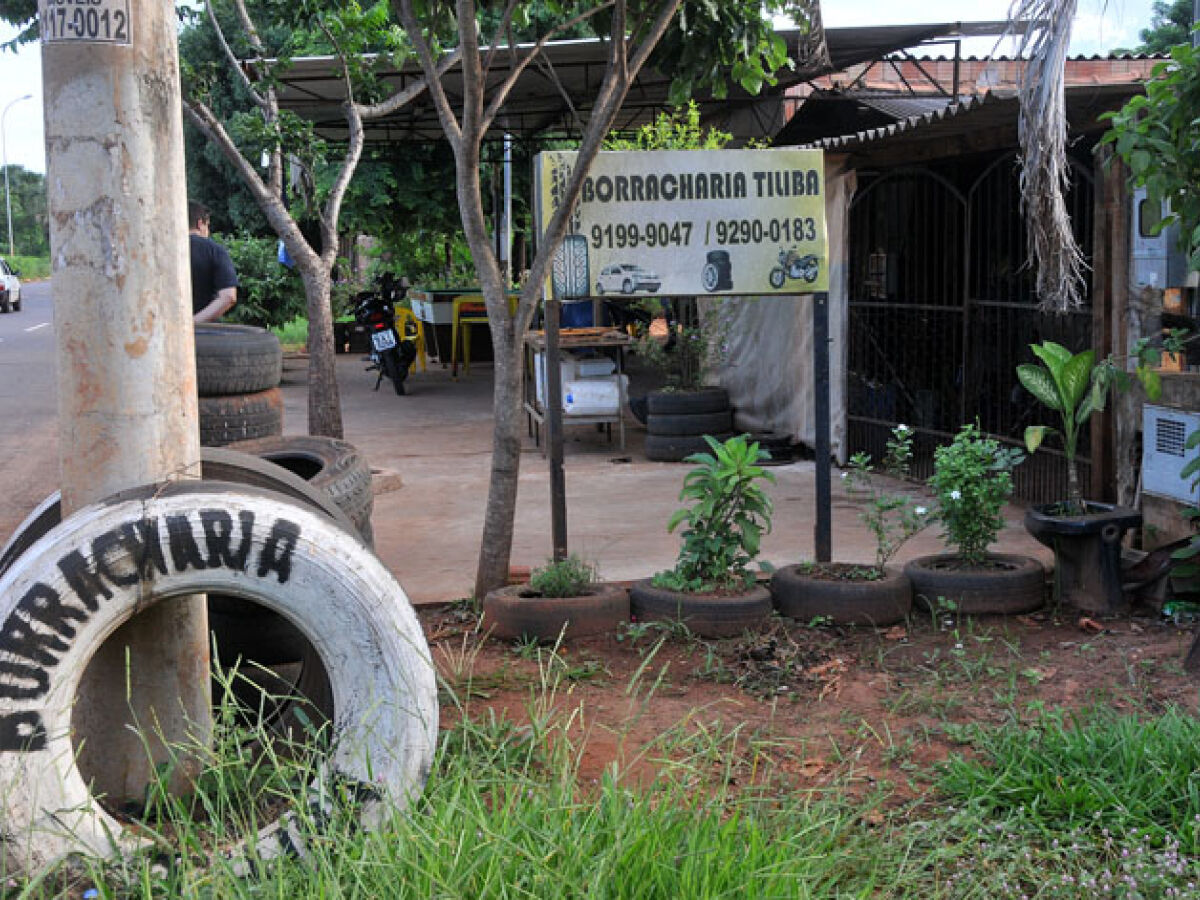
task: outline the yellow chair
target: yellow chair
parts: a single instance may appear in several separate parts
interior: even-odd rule
[[[415,314],[410,308],[394,305],[397,332],[401,339],[406,338],[407,326],[412,325],[416,336],[416,347],[417,355],[410,367],[409,374],[415,374],[418,364],[422,372],[427,371],[427,355],[422,321]]]
[[[461,329],[462,341],[464,374],[469,373],[471,326],[479,324],[488,325],[488,320],[485,302],[481,295],[472,294],[455,297],[452,301],[452,367],[452,377],[457,377],[457,366],[460,335],[460,325],[465,326]]]

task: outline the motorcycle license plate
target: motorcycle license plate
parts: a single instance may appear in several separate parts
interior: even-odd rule
[[[373,346],[376,351],[382,351],[396,347],[397,343],[395,332],[389,328],[372,334],[371,338]]]

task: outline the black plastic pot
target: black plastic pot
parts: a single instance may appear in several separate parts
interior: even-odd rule
[[[1026,512],[1024,525],[1033,537],[1055,551],[1055,599],[1089,612],[1111,614],[1125,611],[1129,606],[1121,587],[1121,548],[1124,532],[1142,524],[1142,515],[1138,510],[1104,503],[1085,502],[1086,513],[1068,516],[1061,512],[1062,503],[1034,506]]]

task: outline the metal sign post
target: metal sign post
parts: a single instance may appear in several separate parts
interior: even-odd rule
[[[816,562],[830,562],[832,557],[831,544],[831,461],[829,323],[828,292],[820,292],[813,295],[814,395],[815,461],[815,497],[814,542]]]
[[[191,311],[182,124],[175,7],[155,0],[91,0],[86,4],[40,2],[39,15],[43,56],[48,199],[58,368],[61,487],[64,514],[131,487],[175,477],[198,477],[200,452]],[[164,602],[135,617],[105,643],[86,672],[73,717],[82,770],[112,799],[141,798],[154,771],[145,746],[166,757],[154,734],[168,741],[204,740],[210,724],[208,629],[203,596]]]

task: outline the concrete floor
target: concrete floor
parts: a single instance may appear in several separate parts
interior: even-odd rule
[[[410,376],[408,396],[396,396],[387,382],[374,392],[375,373],[365,371],[361,356],[344,355],[337,362],[346,438],[364,453],[377,471],[374,522],[376,550],[416,604],[438,603],[467,596],[471,592],[481,536],[490,458],[492,383],[490,365],[477,363],[456,379],[432,360],[428,371]],[[565,452],[569,549],[597,564],[603,579],[632,581],[673,565],[679,539],[666,531],[666,521],[676,508],[686,465],[646,461],[641,451],[645,430],[627,413],[625,450],[588,425],[567,428]],[[768,487],[775,504],[774,529],[764,540],[762,557],[777,566],[813,558],[814,463],[803,461],[770,468],[777,481]],[[523,451],[512,561],[513,566],[541,566],[551,554],[548,466],[530,438]],[[846,496],[835,468],[833,500],[833,558],[868,563],[874,560],[874,539],[859,519],[857,501]],[[306,433],[306,359],[287,358],[284,372],[285,434]],[[1021,508],[1009,507],[996,550],[1034,555],[1049,567],[1053,555],[1024,532]],[[912,539],[897,556],[898,561],[943,550],[935,527]],[[634,394],[640,389],[634,372]]]

